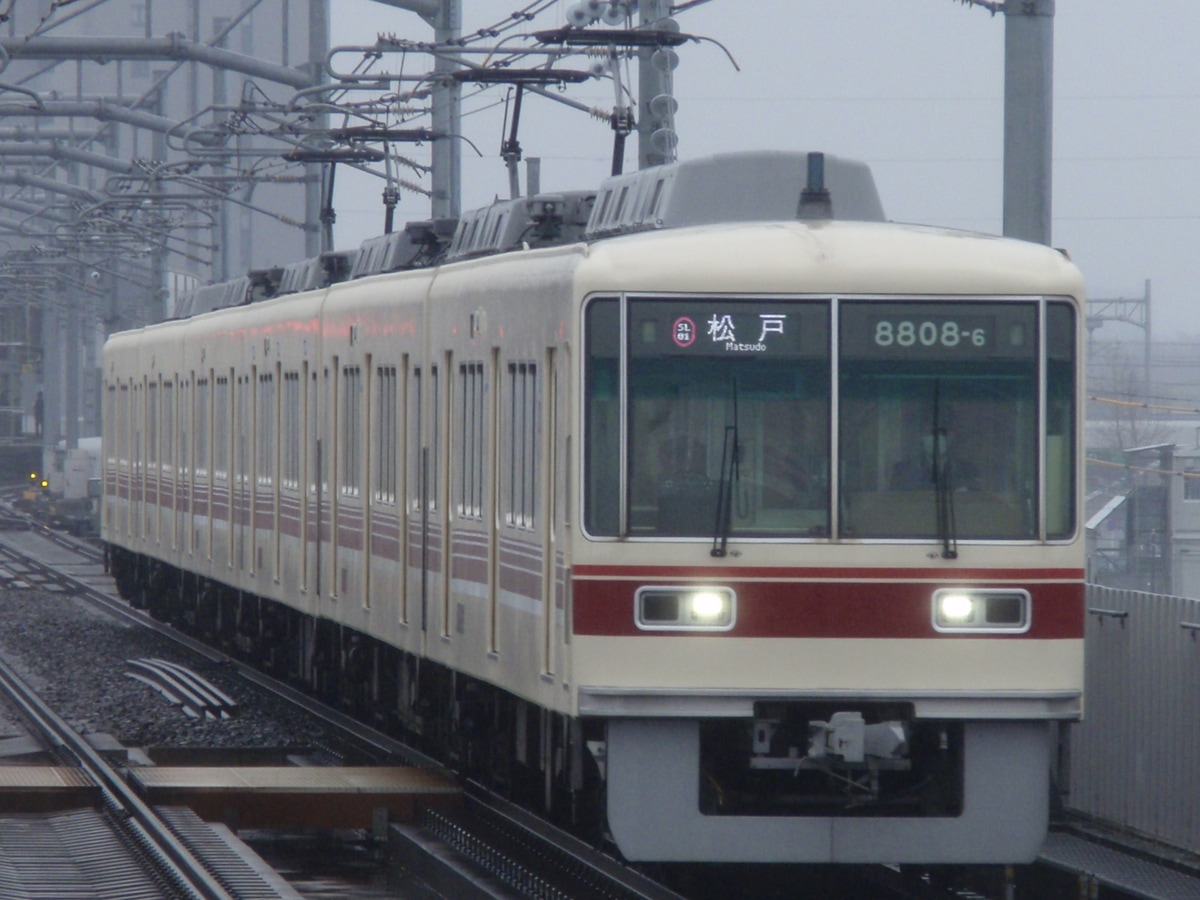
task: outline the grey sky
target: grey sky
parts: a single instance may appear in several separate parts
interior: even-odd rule
[[[680,158],[734,149],[822,150],[867,161],[872,166],[889,218],[999,233],[1002,213],[1003,16],[948,0],[712,0],[678,16],[683,31],[718,39],[739,62],[739,73],[713,43],[686,44],[675,77]],[[1200,62],[1200,6],[1186,0],[1162,0],[1150,6],[1118,0],[1058,0],[1055,22],[1055,51],[1053,244],[1068,249],[1085,273],[1092,297],[1141,297],[1145,279],[1152,280],[1155,339],[1200,335]],[[530,97],[524,106],[520,139],[525,155],[543,158],[543,190],[593,186],[608,170],[612,136],[606,124],[547,100]],[[507,194],[507,178],[498,151],[502,133],[501,109],[485,107],[503,95],[496,89],[465,102],[465,132],[485,156],[464,148],[463,207],[471,208]],[[432,33],[416,16],[369,0],[334,0],[334,43],[371,44],[378,32],[427,40]],[[345,247],[381,229],[380,184],[338,177],[338,244]],[[464,31],[499,22],[525,4],[519,0],[464,0]],[[611,108],[613,91],[606,81],[570,88],[570,97]],[[406,192],[398,214],[402,220],[428,215],[428,203]],[[560,26],[570,3],[562,0],[535,22],[538,28]],[[631,137],[626,168],[636,167],[636,145]],[[1109,325],[1100,335],[1117,338],[1123,332]]]

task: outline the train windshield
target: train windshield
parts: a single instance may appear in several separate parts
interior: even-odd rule
[[[701,297],[600,299],[587,306],[586,345],[585,525],[596,536],[742,538],[939,539],[950,556],[958,540],[1056,538],[1073,534],[1074,317],[1067,303],[938,301],[727,299]],[[836,436],[837,466],[830,466]]]
[[[1036,538],[1038,531],[1039,363],[1039,307],[1035,302],[998,304],[847,302],[840,305],[839,440],[841,461],[839,530],[842,537],[935,537],[945,540],[948,552],[956,538]]]
[[[620,534],[623,504],[626,534],[633,536],[712,537],[721,531],[734,536],[827,536],[829,532],[829,484],[828,480],[830,388],[829,304],[820,302],[696,299],[680,300],[630,299],[625,310],[626,444],[623,497],[616,489],[620,452],[620,309],[616,301],[593,302],[589,307],[589,531],[596,534]]]

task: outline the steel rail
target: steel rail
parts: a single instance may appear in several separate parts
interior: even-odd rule
[[[4,660],[0,658],[0,686],[16,708],[44,738],[61,758],[74,761],[100,788],[105,809],[110,812],[114,825],[131,833],[135,844],[145,852],[148,862],[166,879],[181,890],[203,900],[233,900],[233,896],[207,870],[150,807],[125,782],[119,773],[93,748],[43,701]]]

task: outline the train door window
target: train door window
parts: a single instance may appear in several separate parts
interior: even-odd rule
[[[145,507],[144,526],[146,536],[158,540],[159,534],[161,472],[158,452],[159,430],[159,386],[156,380],[146,382],[145,419],[145,446],[146,454],[144,492]]]
[[[157,476],[156,468],[159,462],[158,425],[158,397],[159,393],[157,382],[152,381],[147,384],[146,409],[146,459],[148,468]]]
[[[507,524],[529,531],[534,527],[535,505],[537,489],[536,478],[537,439],[538,429],[537,365],[533,362],[510,362],[508,366],[510,425],[508,438],[509,458],[504,478],[508,503],[506,518]]]
[[[176,403],[178,430],[176,445],[177,449],[175,480],[177,494],[175,531],[174,536],[176,549],[192,550],[188,542],[188,515],[193,508],[191,447],[192,397],[192,379],[180,376]]]
[[[539,472],[545,499],[544,527],[542,531],[542,574],[541,583],[542,639],[541,667],[543,675],[551,675],[555,672],[554,641],[557,625],[557,561],[555,528],[558,518],[556,488],[558,480],[559,459],[557,449],[558,425],[558,379],[556,363],[556,348],[551,347],[546,350],[544,373],[544,427],[540,443],[543,465],[534,467],[531,472]],[[534,411],[540,407],[535,403]]]
[[[395,503],[397,494],[397,454],[398,442],[397,370],[395,366],[378,366],[376,374],[377,385],[376,436],[374,486],[375,499],[383,503]]]
[[[198,494],[203,517],[202,528],[193,532],[194,551],[203,549],[204,555],[211,560],[212,552],[212,534],[214,525],[212,461],[213,415],[212,400],[214,392],[215,377],[210,369],[208,375],[197,380],[195,404],[196,416],[195,429],[195,442],[196,446],[195,461],[196,471],[195,480],[200,482]]]
[[[175,392],[176,386],[173,379],[168,379],[163,382],[162,388],[161,409],[160,449],[163,472],[168,477],[173,476],[175,451],[174,439],[175,419]]]
[[[441,433],[441,394],[439,380],[439,367],[435,365],[430,367],[431,415],[429,439],[430,445],[427,466],[428,488],[426,498],[430,510],[439,509],[442,462],[441,458],[442,444]]]
[[[447,350],[443,357],[443,366],[431,367],[433,410],[434,417],[431,423],[433,445],[430,456],[431,484],[430,507],[439,511],[437,526],[442,536],[442,551],[440,555],[438,573],[440,585],[439,595],[441,614],[441,635],[448,638],[451,632],[452,562],[454,555],[452,524],[450,513],[450,479],[452,466],[442,460],[443,448],[448,448],[450,441],[449,431],[453,420],[454,401],[453,394],[453,354]],[[442,384],[443,372],[446,384]],[[443,428],[447,432],[443,437]]]
[[[193,454],[196,479],[203,480],[208,478],[210,463],[210,383],[207,377],[196,378],[194,404],[195,418],[193,428],[195,449]]]
[[[252,367],[251,374],[237,377],[234,414],[232,480],[236,493],[232,499],[233,507],[230,518],[230,545],[231,555],[236,548],[236,564],[238,568],[253,574],[256,568],[253,551],[248,552],[247,541],[253,537],[246,534],[245,526],[253,527],[254,475],[256,432],[266,429],[251,429],[250,425],[255,419],[253,408],[255,384],[257,379],[257,367]]]
[[[213,407],[213,454],[212,461],[214,482],[227,482],[229,476],[230,454],[230,420],[231,410],[229,377],[222,375],[214,378]]]
[[[116,385],[110,382],[105,385],[105,401],[103,409],[104,422],[102,431],[106,435],[117,435],[116,403],[117,393]],[[116,448],[117,440],[110,438],[103,445],[105,464],[108,471],[115,471],[116,461]]]
[[[1037,302],[969,303],[902,301],[848,301],[840,305],[839,422],[840,448],[839,530],[843,537],[940,538],[950,545],[955,539],[1025,539],[1037,536],[1039,366]]]
[[[118,436],[113,449],[113,492],[118,497],[127,496],[126,491],[129,486],[125,482],[129,469],[128,437],[129,433],[129,387],[127,383],[120,383],[115,396],[116,408],[115,412],[116,424],[112,432]],[[116,526],[115,519],[112,524]],[[123,523],[127,527],[127,522]]]
[[[282,487],[293,491],[299,488],[301,475],[300,466],[302,434],[301,427],[301,387],[300,372],[291,371],[283,374],[283,399],[281,412],[282,444],[281,448],[282,464],[280,478]]]
[[[104,399],[102,410],[104,440],[102,446],[104,464],[103,479],[106,498],[104,506],[104,524],[110,527],[114,525],[113,514],[116,505],[107,499],[116,499],[116,446],[119,440],[118,436],[115,404],[117,395],[116,385],[108,381],[104,388]]]
[[[1045,334],[1046,387],[1045,482],[1046,537],[1053,539],[1069,538],[1078,526],[1074,520],[1075,470],[1073,465],[1077,416],[1075,405],[1075,316],[1073,307],[1063,302],[1052,302],[1046,305]]]
[[[414,366],[409,385],[409,404],[413,425],[409,451],[406,456],[409,465],[410,507],[413,511],[420,511],[425,507],[428,488],[426,477],[423,449],[424,432],[423,427],[424,421],[422,399],[422,369]]]
[[[141,537],[144,533],[144,515],[145,485],[144,458],[145,393],[143,384],[136,384],[133,389],[134,393],[132,405],[132,439],[131,443],[132,457],[131,461],[134,508],[132,513],[134,536]]]
[[[261,426],[255,429],[257,454],[256,467],[256,479],[259,486],[269,488],[274,485],[275,450],[274,437],[276,433],[276,399],[274,375],[270,372],[259,374],[257,405],[255,420]]]
[[[177,503],[178,485],[175,479],[174,448],[174,420],[175,382],[169,378],[162,381],[161,394],[160,432],[159,448],[160,452],[159,499],[161,520],[159,528],[160,541],[164,535],[170,540],[173,548],[175,539],[173,510]]]
[[[485,400],[484,378],[485,374],[484,364],[478,361],[461,364],[459,368],[460,408],[460,420],[458,424],[461,453],[459,468],[457,512],[463,517],[478,520],[482,518],[483,488],[485,464],[484,454],[485,446],[484,416]]]
[[[332,433],[331,384],[333,380],[329,367],[325,367],[321,378],[320,419],[320,427],[317,451],[317,462],[313,492],[317,498],[318,516],[324,515],[324,511],[319,508],[328,494],[330,466],[336,443],[331,440]],[[336,357],[334,361],[336,367]]]
[[[360,366],[347,366],[342,368],[342,412],[341,433],[343,444],[341,451],[340,487],[342,495],[351,496],[358,496],[361,486],[360,457],[362,445],[362,393],[363,389],[361,370]]]

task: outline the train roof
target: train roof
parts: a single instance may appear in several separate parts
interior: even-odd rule
[[[217,309],[238,306],[286,294],[320,289],[343,281],[519,250],[598,240],[626,233],[720,222],[781,220],[803,215],[803,200],[813,158],[820,156],[827,201],[820,215],[831,218],[883,222],[883,211],[870,169],[865,163],[834,156],[786,151],[752,151],[712,155],[609,177],[598,190],[566,191],[497,201],[456,218],[438,218],[407,223],[403,230],[369,238],[358,249],[330,252],[282,266],[256,271],[230,281],[200,286],[177,298],[172,318],[186,318]]]
[[[623,233],[723,222],[787,220],[797,218],[810,177],[809,163],[814,154],[778,151],[753,151],[721,154],[654,167],[612,177],[603,182],[584,235],[590,240]],[[827,219],[884,222],[885,216],[870,168],[864,162],[821,154],[823,188],[828,191]]]
[[[498,201],[458,217],[409,222],[402,230],[366,240],[359,249],[329,253],[283,267],[259,271],[223,284],[203,286],[177,300],[174,318],[185,318],[215,309],[241,305],[295,292],[304,292],[375,274],[423,269],[520,250],[585,243],[602,253],[609,241],[649,232],[677,235],[648,243],[646,252],[659,255],[686,239],[688,245],[679,252],[696,253],[698,228],[736,223],[774,223],[779,228],[803,220],[812,225],[808,244],[832,240],[835,232],[821,232],[822,225],[845,223],[885,223],[884,211],[869,167],[861,161],[812,153],[781,151],[752,151],[720,154],[612,176],[594,191],[575,191]],[[882,231],[870,232],[881,248],[903,244],[913,253],[917,234],[964,235],[958,232],[898,227],[887,238]],[[743,246],[747,233],[723,228],[717,255],[737,245],[739,253],[755,253],[752,246]],[[968,253],[958,265],[997,266],[993,247],[967,264]],[[912,261],[880,250],[875,258],[879,266],[886,259],[903,271]],[[753,241],[769,243],[768,232],[756,231]],[[619,250],[613,250],[636,258],[639,251]],[[992,241],[995,237],[975,235],[976,240]]]

